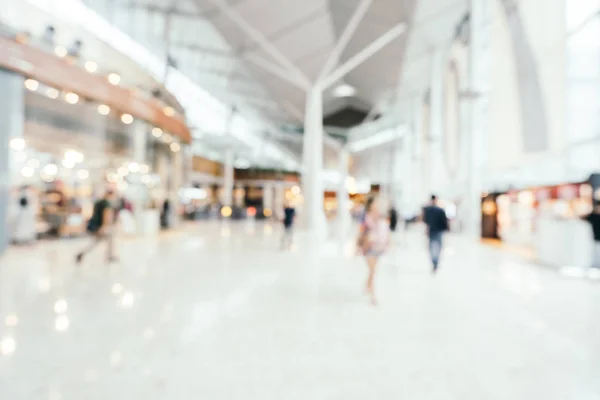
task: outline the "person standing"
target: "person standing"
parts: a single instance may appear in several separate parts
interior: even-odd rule
[[[443,242],[443,235],[449,228],[448,219],[444,210],[438,206],[437,196],[432,195],[430,205],[425,207],[423,211],[423,220],[427,228],[427,233],[429,240],[429,250],[433,267],[433,273],[436,273],[438,269]]]
[[[95,248],[100,242],[106,242],[107,246],[106,259],[107,263],[117,262],[118,260],[114,253],[113,244],[113,228],[115,220],[115,214],[113,209],[114,193],[112,190],[107,190],[104,196],[94,204],[92,216],[88,223],[88,230],[94,237],[92,243],[76,256],[76,263],[79,264],[83,261],[85,255]]]
[[[390,235],[389,224],[379,210],[379,206],[375,198],[369,198],[365,208],[366,212],[365,217],[361,225],[359,236],[357,242],[359,250],[366,258],[368,269],[368,275],[366,285],[366,292],[370,297],[372,305],[377,305],[377,301],[374,288],[374,280],[379,259],[385,252],[389,245]]]
[[[281,246],[282,250],[287,250],[292,246],[293,242],[293,227],[295,219],[295,209],[291,203],[287,202],[284,208],[283,223],[284,228],[284,232],[282,237]]]
[[[36,213],[37,207],[30,192],[30,189],[27,185],[21,188],[18,200],[18,212],[15,218],[14,231],[14,242],[17,244],[29,244],[35,241],[37,235],[36,228]]]
[[[589,222],[592,228],[594,240],[594,250],[592,266],[596,268],[600,268],[600,203],[595,205],[593,212],[585,217],[583,218]]]

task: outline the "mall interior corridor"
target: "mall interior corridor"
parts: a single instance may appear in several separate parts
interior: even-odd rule
[[[600,392],[600,347],[597,333],[600,329],[600,293],[597,281],[566,276],[555,269],[532,264],[507,252],[477,244],[457,236],[449,237],[439,274],[431,275],[421,235],[413,231],[382,261],[377,279],[380,306],[371,306],[362,292],[366,270],[362,259],[353,256],[350,244],[345,249],[331,238],[316,246],[300,235],[292,252],[279,252],[279,226],[266,223],[215,221],[186,226],[153,239],[132,238],[120,240],[121,264],[105,266],[99,251],[78,268],[71,259],[84,240],[39,243],[32,248],[11,248],[0,262],[0,399],[80,400],[131,399],[233,399],[288,400],[379,399],[444,400],[597,399]]]

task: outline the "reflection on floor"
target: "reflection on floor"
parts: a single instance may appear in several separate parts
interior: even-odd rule
[[[78,269],[71,259],[85,241],[77,240],[43,244],[31,249],[11,249],[0,263],[0,399],[12,400],[203,399],[311,400],[448,399],[465,400],[600,399],[600,286],[596,282],[566,278],[555,271],[522,262],[515,255],[450,237],[438,276],[431,275],[420,235],[410,235],[381,262],[377,284],[381,306],[372,308],[362,294],[365,272],[364,263],[330,239],[318,244],[300,236],[296,250],[288,253],[278,251],[279,227],[266,224],[204,222],[155,239],[129,239],[120,243],[122,263],[111,267],[92,257]]]

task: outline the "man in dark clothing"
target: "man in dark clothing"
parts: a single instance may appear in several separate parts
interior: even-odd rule
[[[593,212],[585,217],[583,218],[589,222],[591,226],[593,231],[594,241],[594,250],[593,267],[600,268],[600,204],[597,204],[595,207]]]
[[[82,262],[85,255],[96,247],[100,242],[105,241],[107,242],[107,262],[114,262],[118,259],[114,256],[113,247],[113,234],[112,230],[114,221],[114,213],[112,203],[114,199],[114,194],[112,190],[108,190],[105,194],[103,198],[95,202],[92,216],[88,223],[88,232],[94,236],[93,242],[85,249],[77,255],[76,260],[78,264]]]
[[[395,208],[393,207],[391,207],[389,214],[389,218],[390,230],[391,232],[395,232],[397,227],[398,221],[398,214]]]
[[[437,197],[434,195],[431,196],[431,204],[423,209],[423,220],[427,227],[427,232],[429,239],[429,249],[433,266],[433,273],[437,272],[442,246],[444,232],[448,230],[448,220],[445,211],[437,205]]]
[[[288,203],[284,208],[284,215],[283,219],[284,231],[281,244],[282,249],[287,249],[292,245],[293,237],[293,226],[295,218],[295,210],[292,205]]]

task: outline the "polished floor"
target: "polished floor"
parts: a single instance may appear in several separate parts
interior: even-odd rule
[[[124,239],[120,241],[121,265],[104,266],[101,251],[77,268],[71,258],[86,240],[43,243],[31,248],[12,249],[0,261],[0,399],[15,400],[185,400],[190,399],[229,400],[470,400],[600,400],[600,282],[569,276],[552,269],[531,264],[501,250],[472,243],[459,237],[448,238],[440,273],[434,277],[429,271],[423,238],[414,231],[381,262],[377,283],[380,305],[373,308],[363,294],[365,270],[362,260],[353,256],[350,246],[341,246],[338,239],[315,240],[300,235],[292,252],[278,251],[279,227],[266,224],[205,222],[153,239]]]

